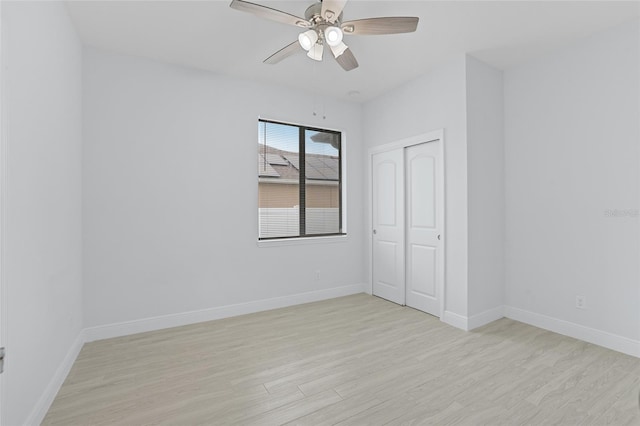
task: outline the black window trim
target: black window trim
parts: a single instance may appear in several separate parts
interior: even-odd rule
[[[325,129],[317,127],[259,118],[258,123],[268,123],[296,127],[299,129],[298,137],[299,151],[299,196],[300,206],[299,210],[300,222],[300,230],[306,231],[305,217],[306,213],[306,199],[305,195],[306,187],[306,181],[305,156],[305,131],[313,131],[336,134],[339,140],[338,161],[338,186],[339,202],[338,223],[340,233],[307,234],[301,231],[298,236],[266,237],[262,238],[258,236],[258,242],[271,241],[329,237],[344,236],[348,235],[343,230],[343,191],[342,172],[343,168],[342,159],[342,132],[337,130]]]

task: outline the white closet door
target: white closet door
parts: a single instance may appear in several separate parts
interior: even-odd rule
[[[405,232],[404,223],[404,184],[403,149],[396,150],[375,154],[372,158],[372,219],[373,223],[372,248],[373,263],[372,267],[373,287],[373,294],[402,305],[405,303],[405,276],[404,236]]]
[[[404,149],[406,210],[406,305],[440,317],[440,281],[443,277],[441,239],[443,200],[441,176],[440,140],[408,147]]]

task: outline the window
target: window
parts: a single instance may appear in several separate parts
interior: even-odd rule
[[[263,120],[259,120],[258,159],[258,178],[259,240],[269,239],[337,235],[343,235],[342,216],[342,196],[341,133],[333,131]]]

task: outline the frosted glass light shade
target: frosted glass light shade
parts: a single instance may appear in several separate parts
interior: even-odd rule
[[[324,37],[328,45],[331,47],[339,45],[342,41],[343,37],[343,32],[339,27],[331,26],[324,29]]]
[[[317,61],[322,61],[323,53],[323,45],[318,43],[317,43],[308,51],[307,56],[310,58]]]
[[[299,43],[304,50],[308,51],[314,46],[318,39],[318,35],[315,30],[309,30],[299,34],[298,39]]]

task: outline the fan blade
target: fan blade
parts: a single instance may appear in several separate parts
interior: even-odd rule
[[[341,55],[336,58],[336,60],[345,71],[349,71],[354,69],[358,67],[359,65],[356,59],[353,54],[348,47]]]
[[[383,17],[379,18],[372,18],[349,21],[343,23],[341,27],[345,34],[364,35],[379,35],[405,33],[416,31],[419,19],[418,17]]]
[[[340,15],[347,1],[348,0],[322,0],[321,16],[325,19],[332,23],[334,23]]]
[[[275,53],[263,61],[264,63],[269,64],[275,64],[292,55],[304,51],[300,45],[298,41],[294,41],[294,42],[286,46]]]
[[[311,27],[311,23],[303,18],[275,9],[246,1],[242,0],[232,0],[230,7],[237,10],[254,14],[260,17],[274,21],[305,28]]]

